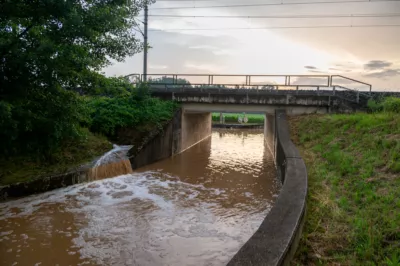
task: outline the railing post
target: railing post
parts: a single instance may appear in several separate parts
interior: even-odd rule
[[[333,86],[333,95],[335,95],[336,86]]]
[[[359,103],[360,96],[360,92],[358,90],[357,92],[357,103]]]
[[[248,76],[248,85],[251,86],[251,76]]]
[[[288,76],[288,82],[287,86],[290,86],[291,84],[291,76]]]

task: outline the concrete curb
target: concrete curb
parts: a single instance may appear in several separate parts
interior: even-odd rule
[[[274,121],[268,121],[267,125],[276,125],[266,130],[266,140],[274,143],[268,143],[269,147],[273,150],[276,166],[282,180],[283,186],[279,196],[275,204],[272,209],[256,232],[234,257],[228,264],[229,266],[248,265],[264,265],[262,266],[288,265],[292,259],[297,248],[305,218],[307,190],[308,186],[306,166],[297,149],[290,139],[290,134],[286,114],[284,110],[277,110],[274,116],[266,116],[269,120],[274,119]],[[273,138],[267,135],[273,134]]]
[[[86,165],[70,172],[46,177],[38,178],[32,181],[24,182],[3,186],[0,187],[0,202],[9,199],[17,198],[32,195],[34,194],[47,192],[52,190],[61,188],[85,182],[88,180],[88,172],[91,166],[92,165]]]

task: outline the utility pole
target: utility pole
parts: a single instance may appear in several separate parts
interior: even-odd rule
[[[144,8],[145,15],[144,20],[144,49],[143,68],[143,82],[147,82],[147,62],[148,44],[148,6],[147,1]]]

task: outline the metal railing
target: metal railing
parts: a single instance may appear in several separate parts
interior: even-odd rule
[[[340,75],[332,75],[330,78],[330,84],[332,87],[335,86],[339,86],[344,88],[351,89],[353,88],[355,90],[372,92],[372,85],[361,81],[350,78]],[[335,81],[338,79],[339,79],[339,81]]]
[[[260,86],[298,87],[296,86],[303,87],[311,86],[330,87],[330,75],[243,75],[221,74],[212,75],[204,74],[147,74],[147,84],[154,84],[179,85],[187,84],[194,85],[202,85],[239,86]],[[306,82],[302,82],[302,78],[307,80],[314,79],[315,84],[310,84]],[[141,80],[144,80],[144,75],[141,75]],[[184,83],[185,80],[189,83]]]
[[[339,75],[246,75],[218,74],[214,75],[210,74],[146,74],[147,82],[153,89],[158,89],[162,88],[166,90],[176,88],[187,89],[189,90],[194,88],[209,89],[217,88],[220,89],[248,89],[287,90],[313,90],[318,92],[323,91],[329,91],[332,95],[336,95],[341,97],[358,103],[361,91],[371,93],[372,89],[372,85],[358,80]],[[143,74],[133,74],[126,76],[132,83],[139,83],[146,79]],[[338,94],[337,91],[343,91]]]

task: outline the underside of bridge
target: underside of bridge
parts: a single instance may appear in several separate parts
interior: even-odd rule
[[[181,110],[175,114],[174,118],[160,130],[149,135],[149,136],[139,149],[131,153],[130,159],[133,167],[135,168],[173,156],[182,152],[211,136],[212,130],[212,112],[225,113],[256,113],[265,115],[267,117],[273,115],[277,109],[283,109],[289,115],[313,114],[314,113],[322,114],[330,112],[330,106],[323,101],[311,102],[305,105],[303,100],[303,105],[294,105],[289,104],[285,105],[279,104],[247,104],[233,103],[229,104],[217,103],[181,103]],[[267,125],[268,119],[265,120]]]
[[[223,113],[251,113],[270,114],[274,114],[276,109],[285,110],[288,115],[316,114],[325,114],[330,112],[329,106],[321,105],[322,106],[302,105],[295,106],[293,105],[267,105],[245,104],[218,104],[196,103],[185,103],[181,104],[182,108],[186,114],[195,113],[210,113],[214,112]]]

